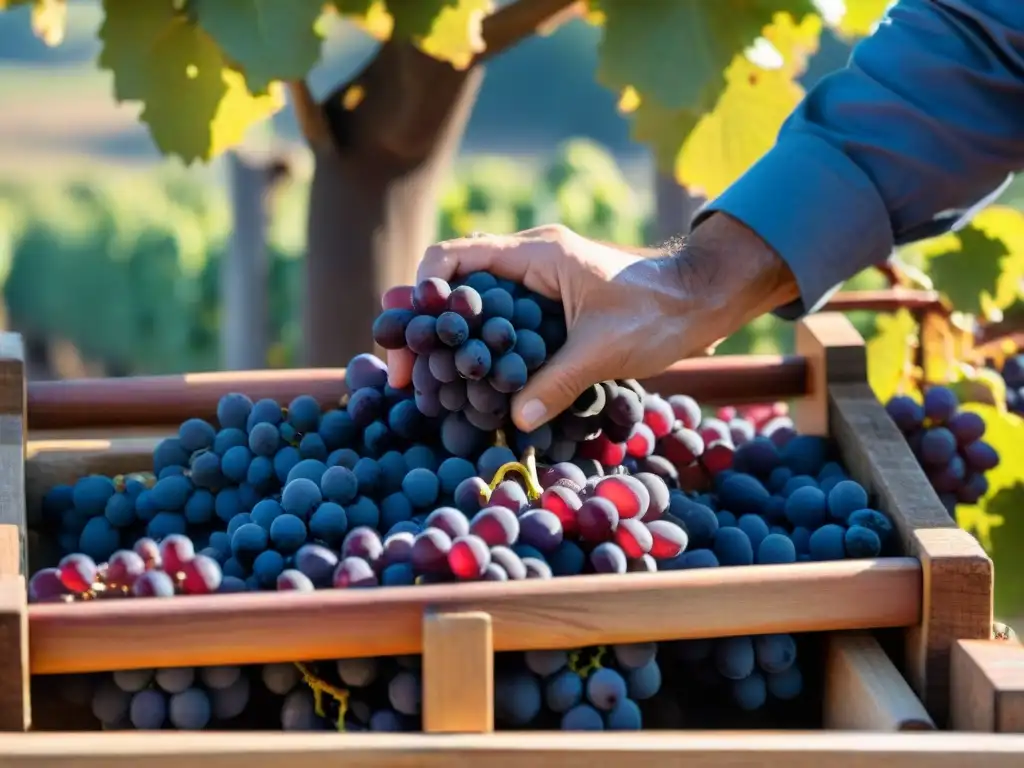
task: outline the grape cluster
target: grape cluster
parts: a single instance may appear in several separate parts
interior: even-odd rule
[[[957,504],[974,504],[987,493],[988,483],[985,474],[999,465],[999,455],[993,447],[982,439],[987,426],[981,416],[971,411],[961,411],[957,397],[948,387],[934,385],[925,392],[923,405],[906,396],[895,396],[886,404],[886,410],[904,435],[946,509],[954,516]]]
[[[1019,415],[1024,415],[1024,354],[1018,354],[1005,360],[1000,373],[1004,381],[1006,390],[1006,404],[1009,411]]]
[[[373,328],[374,340],[387,350],[408,349],[415,355],[412,376],[414,396],[407,413],[396,414],[395,427],[411,433],[422,420],[415,417],[442,418],[439,435],[446,450],[456,456],[470,457],[482,451],[495,431],[509,428],[510,397],[524,388],[530,372],[535,371],[564,344],[567,332],[561,305],[512,282],[479,271],[454,284],[432,277],[412,287],[393,288],[384,298],[385,310],[378,316]],[[547,451],[552,437],[549,426],[527,436],[513,435],[513,443],[521,452],[530,444]],[[355,392],[353,398],[362,407],[362,399]]]
[[[411,732],[421,730],[422,680],[420,655],[388,658],[360,658],[311,663],[122,670],[91,676],[74,676],[61,681],[60,690],[71,705],[87,703],[103,730],[188,730],[262,728],[290,731]],[[678,704],[682,692],[699,691],[702,698],[719,695],[727,711],[753,712],[763,709],[769,701],[790,702],[803,693],[803,678],[797,660],[797,640],[791,635],[777,634],[663,643],[644,643],[570,650],[548,650],[497,654],[494,690],[495,721],[498,729],[558,729],[568,731],[639,730],[657,722],[666,702]],[[687,726],[685,715],[671,726]]]

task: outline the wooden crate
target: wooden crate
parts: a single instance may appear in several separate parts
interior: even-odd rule
[[[994,640],[961,640],[954,646],[951,671],[951,728],[964,731],[1024,734],[1024,647],[1017,641]]]
[[[929,729],[948,721],[950,653],[957,640],[989,638],[992,619],[992,565],[978,544],[951,521],[893,423],[867,387],[863,340],[841,315],[819,314],[797,325],[797,357],[718,357],[681,363],[645,384],[661,393],[686,392],[707,403],[797,399],[793,413],[802,434],[832,434],[851,475],[867,487],[896,526],[906,557],[518,582],[292,594],[271,593],[26,606],[26,509],[35,509],[42,489],[89,472],[125,472],[147,467],[152,438],[80,439],[60,431],[147,429],[162,432],[193,415],[212,417],[217,399],[228,390],[283,399],[310,392],[331,405],[344,393],[343,370],[268,372],[25,384],[18,337],[0,336],[0,486],[4,491],[0,529],[0,664],[0,730],[25,731],[31,723],[28,675],[174,666],[192,666],[423,653],[425,731],[435,735],[131,734],[28,735],[0,737],[0,765],[178,765],[184,759],[204,765],[280,765],[299,756],[345,765],[460,765],[486,759],[497,765],[676,765],[817,765],[823,758],[839,765],[959,765],[978,750],[999,765],[1021,765],[1024,738],[947,735],[846,737],[818,734],[491,734],[493,652],[781,632],[829,632],[823,720],[829,728],[886,731]],[[903,676],[867,630],[899,628],[903,647]]]

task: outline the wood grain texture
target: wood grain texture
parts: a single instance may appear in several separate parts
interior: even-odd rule
[[[218,398],[229,392],[242,392],[254,399],[271,397],[286,405],[296,396],[307,393],[316,397],[324,407],[335,407],[346,391],[343,368],[225,372],[146,377],[69,380],[31,383],[28,390],[28,421],[31,430],[62,430],[107,427],[176,426],[191,416],[214,420]],[[704,357],[681,361],[644,383],[657,392],[685,392],[704,402],[761,402],[803,396],[806,392],[805,364],[803,358],[768,355]]]
[[[429,733],[491,733],[494,729],[494,647],[491,615],[483,612],[429,612],[424,616],[422,669],[423,689],[423,731]]]
[[[831,434],[829,402],[829,384],[867,381],[867,373],[864,341],[845,315],[830,313],[810,315],[796,325],[795,341],[797,353],[807,360],[807,396],[796,401],[791,412],[796,428],[801,434],[826,436]]]
[[[963,768],[983,760],[985,768],[1019,768],[1024,762],[1023,736],[943,733],[913,734],[722,732],[687,732],[611,733],[498,733],[485,735],[365,734],[318,734],[121,732],[102,734],[34,734],[0,737],[0,768],[224,768],[293,768],[310,765],[327,768],[589,768],[826,768]]]
[[[920,622],[922,573],[918,561],[906,558],[695,570],[647,574],[585,576],[548,580],[407,587],[375,590],[340,590],[311,593],[259,593],[186,597],[169,600],[108,600],[82,604],[42,604],[30,606],[31,670],[41,674],[135,668],[276,662],[303,659],[404,655],[422,652],[422,619],[427,610],[488,613],[492,618],[495,650],[524,650],[780,632],[803,632],[909,626]]]
[[[920,559],[924,573],[924,607],[921,624],[907,631],[905,638],[906,676],[940,728],[945,725],[949,710],[949,668],[952,645],[959,639],[985,639],[991,635],[993,580],[992,563],[975,539],[959,528],[944,508],[901,433],[866,384],[840,383],[829,385],[831,428],[848,472],[876,498],[878,506],[892,518],[905,554]]]
[[[31,721],[28,652],[26,573],[27,569],[27,544],[26,503],[24,489],[24,460],[25,442],[24,415],[25,403],[24,352],[20,335],[0,332],[0,682],[0,731],[27,731]]]
[[[1024,646],[1018,643],[999,640],[960,640],[953,648],[951,667],[951,700],[950,726],[953,730],[996,733],[1024,733]]]
[[[825,730],[846,730],[880,732],[888,732],[935,729],[935,725],[920,701],[876,640],[869,633],[834,633],[826,639],[826,657],[824,687],[825,695],[823,719]]]

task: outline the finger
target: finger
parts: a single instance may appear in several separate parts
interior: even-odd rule
[[[516,236],[485,235],[477,238],[467,238],[439,243],[428,248],[418,268],[418,281],[434,276],[451,281],[454,277],[480,271],[485,271],[505,279],[525,285],[529,289],[553,299],[560,298],[559,287],[554,268],[554,259],[558,246],[549,240]]]
[[[570,337],[569,341],[542,367],[531,375],[526,386],[515,398],[513,405],[513,420],[519,429],[529,432],[549,421],[570,407],[586,388],[610,376],[602,375],[603,350],[595,348],[590,344]]]
[[[382,297],[382,309],[408,309],[412,308],[412,300],[413,286],[394,286],[386,291]]]
[[[412,370],[415,359],[414,353],[406,347],[400,349],[387,351],[388,384],[396,389],[403,389],[411,385]]]

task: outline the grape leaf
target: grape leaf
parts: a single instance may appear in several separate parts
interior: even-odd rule
[[[485,47],[482,35],[482,21],[493,8],[491,0],[387,0],[387,8],[394,20],[392,37],[396,39],[409,39],[426,54],[449,63],[457,69],[465,69],[471,64],[475,56],[483,51]]]
[[[618,94],[632,85],[645,101],[652,101],[670,110],[688,109],[702,112],[710,109],[726,86],[727,79],[723,73],[737,55],[753,43],[777,12],[790,12],[799,17],[814,13],[812,0],[746,0],[742,2],[708,2],[704,0],[663,0],[659,2],[639,2],[635,0],[601,0],[598,9],[604,18],[604,35],[599,52],[598,80]]]
[[[1024,282],[1024,213],[1014,208],[1003,205],[994,205],[986,208],[976,215],[971,223],[971,227],[988,237],[1000,241],[1006,250],[999,263],[1000,274],[993,291],[988,292],[995,307],[1002,311],[1008,308],[1021,296]]]
[[[179,155],[186,164],[198,159],[206,160],[240,141],[249,127],[271,115],[283,105],[283,94],[276,86],[266,96],[253,96],[246,87],[244,76],[229,67],[217,44],[201,29],[175,10],[172,0],[139,3],[134,0],[104,0],[107,16],[99,35],[104,44],[99,63],[114,72],[115,93],[119,100],[142,101],[142,117],[161,152]]]
[[[960,248],[930,257],[928,264],[928,272],[937,290],[945,294],[956,310],[978,315],[982,310],[982,294],[995,294],[1002,272],[1002,261],[1009,253],[1002,241],[989,236],[973,226],[969,226],[957,233]]]
[[[1024,462],[1015,459],[1024,443],[1024,419],[1014,414],[986,405],[968,403],[963,405],[962,410],[975,412],[985,420],[986,430],[983,440],[995,448],[1001,459],[1000,464],[985,475],[989,484],[989,492],[975,505],[961,505],[957,507],[957,524],[977,537],[996,565],[996,612],[1000,618],[1024,615],[1024,580],[1013,570],[1020,567],[1020,553],[1024,548],[1024,516],[1020,515],[1024,507]]]
[[[250,91],[263,94],[273,80],[296,80],[304,78],[320,57],[321,39],[315,28],[323,6],[321,0],[195,0],[190,6],[200,27],[206,31],[235,65],[244,72]]]
[[[53,47],[60,45],[64,38],[66,28],[67,10],[66,0],[0,0],[0,11],[32,3],[31,21],[34,34],[48,46]]]
[[[390,38],[393,30],[394,22],[385,5],[384,0],[332,0],[332,6],[336,12],[350,20],[366,33],[377,40],[384,41]]]
[[[881,20],[890,6],[894,4],[894,0],[847,0],[845,4],[845,11],[834,27],[839,34],[846,38],[864,37],[872,33],[876,24]]]
[[[777,56],[774,69],[766,69],[754,63],[744,53],[736,56],[725,73],[727,86],[712,111],[702,115],[686,110],[670,110],[640,95],[633,128],[634,138],[651,146],[660,169],[674,174],[681,184],[708,197],[715,197],[744,172],[774,144],[779,128],[804,95],[794,79],[805,69],[808,57],[816,50],[821,27],[818,16],[806,16],[797,24],[789,14],[778,14],[764,31],[764,39]]]
[[[885,403],[893,396],[904,392],[912,359],[911,355],[918,331],[917,323],[908,310],[902,309],[890,315],[879,314],[876,319],[876,333],[866,344],[866,353],[868,364],[868,382],[879,401]]]

